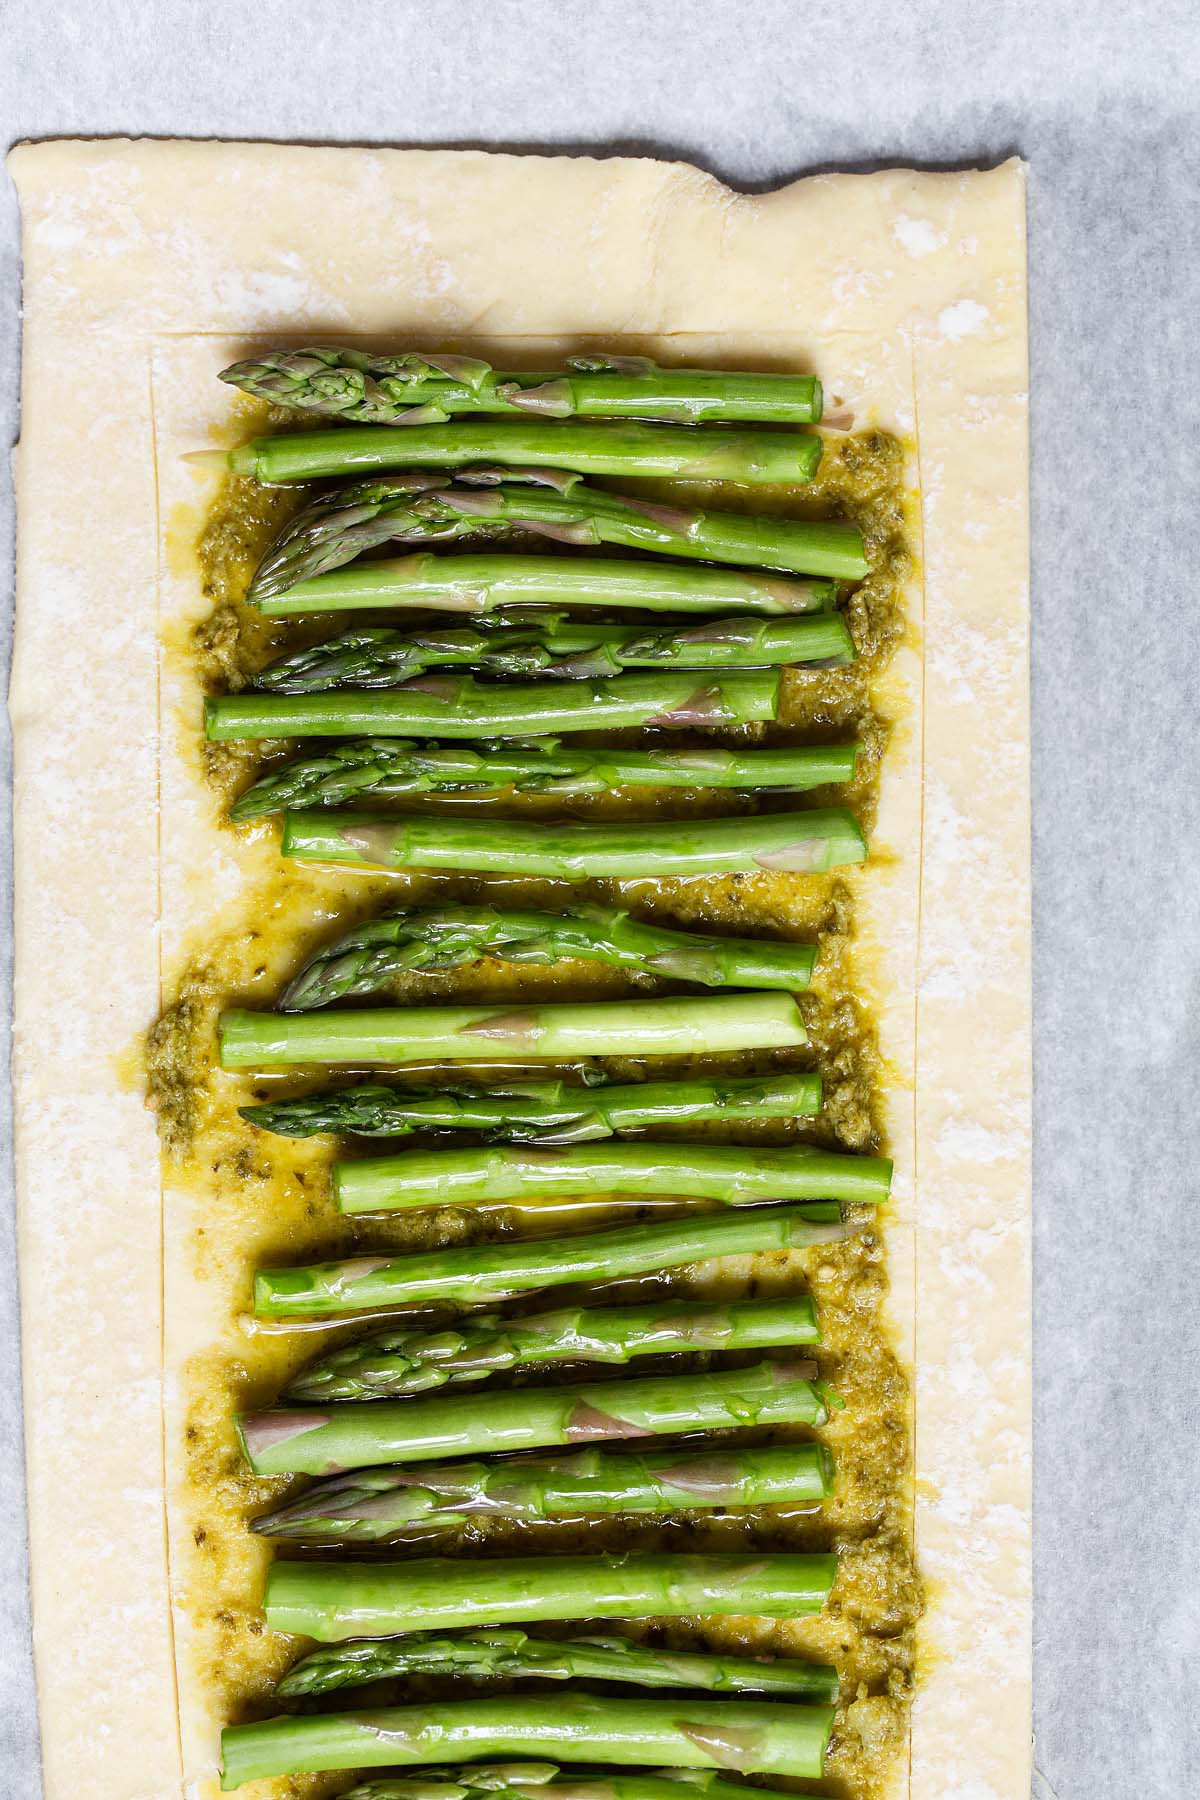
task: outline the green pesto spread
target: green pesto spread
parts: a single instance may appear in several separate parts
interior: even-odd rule
[[[300,1645],[265,1631],[258,1605],[268,1552],[246,1529],[246,1519],[288,1490],[288,1481],[256,1479],[241,1460],[230,1424],[234,1410],[271,1401],[291,1370],[336,1339],[336,1331],[244,1335],[232,1321],[247,1309],[254,1265],[347,1255],[368,1247],[415,1248],[607,1218],[638,1219],[654,1205],[619,1202],[403,1214],[384,1220],[339,1218],[329,1194],[330,1141],[267,1138],[239,1120],[236,1105],[318,1085],[320,1071],[260,1083],[216,1073],[215,1016],[230,1001],[269,1007],[278,988],[320,937],[388,905],[502,897],[509,906],[561,905],[568,893],[634,905],[645,917],[672,925],[820,940],[814,984],[800,1000],[812,1042],[805,1050],[694,1060],[676,1073],[815,1067],[825,1082],[825,1107],[817,1120],[760,1122],[750,1142],[814,1141],[858,1151],[884,1150],[882,1097],[886,1073],[856,975],[855,894],[862,873],[737,875],[701,881],[554,882],[427,874],[388,879],[283,865],[221,924],[176,988],[147,1042],[148,1083],[174,1180],[187,1179],[198,1194],[195,1270],[229,1296],[230,1334],[190,1371],[187,1443],[191,1537],[185,1569],[193,1638],[214,1711],[234,1721],[278,1711],[271,1688]],[[822,1509],[473,1526],[470,1542],[500,1549],[837,1549],[842,1563],[830,1604],[817,1619],[778,1623],[752,1618],[676,1622],[649,1634],[671,1644],[788,1652],[837,1664],[843,1692],[823,1793],[881,1800],[904,1751],[922,1593],[911,1550],[911,1396],[886,1317],[887,1242],[861,1208],[862,1231],[845,1243],[623,1284],[606,1293],[769,1293],[807,1279],[819,1304],[821,1370],[847,1402],[822,1434],[837,1459],[837,1493]],[[906,629],[902,588],[911,571],[902,445],[884,432],[829,438],[819,476],[806,490],[706,490],[703,504],[851,518],[863,531],[873,570],[846,605],[860,659],[851,668],[788,671],[781,720],[715,734],[720,741],[779,743],[857,739],[865,746],[853,784],[805,796],[805,804],[850,804],[870,832],[882,758],[897,723],[884,672]],[[204,692],[242,687],[267,658],[329,632],[329,621],[266,621],[242,600],[257,557],[304,496],[226,479],[196,543],[209,613],[184,651]],[[603,998],[629,991],[621,972],[581,963],[548,967],[479,967],[396,981],[393,999]],[[573,816],[686,816],[748,804],[736,795],[628,790],[571,803]],[[203,767],[219,809],[282,751],[235,743],[205,746]],[[346,1777],[310,1776],[262,1785],[263,1795],[319,1797],[343,1790]],[[612,1062],[615,1080],[660,1074],[651,1060]],[[553,806],[534,795],[502,802],[534,817]],[[399,1694],[372,1688],[363,1704],[392,1703]],[[418,1697],[447,1691],[428,1680],[405,1689]]]

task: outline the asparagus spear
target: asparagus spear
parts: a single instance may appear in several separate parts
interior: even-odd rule
[[[275,1560],[268,1573],[264,1607],[269,1628],[330,1643],[353,1637],[559,1619],[677,1618],[692,1615],[757,1614],[776,1619],[810,1616],[821,1611],[837,1572],[837,1557],[829,1554],[686,1555],[644,1554],[621,1555],[408,1559],[398,1562]]]
[[[725,1302],[659,1300],[632,1306],[580,1307],[518,1317],[476,1312],[440,1327],[395,1325],[337,1347],[301,1370],[285,1391],[287,1399],[311,1402],[396,1398],[482,1379],[497,1371],[565,1361],[620,1365],[647,1354],[787,1347],[819,1341],[815,1307],[807,1294],[780,1299]]]
[[[562,1458],[511,1458],[455,1463],[414,1473],[392,1468],[371,1468],[318,1483],[295,1502],[253,1520],[253,1530],[262,1536],[305,1543],[380,1542],[414,1530],[457,1530],[477,1519],[537,1522],[556,1517],[617,1513],[667,1514],[679,1510],[816,1504],[832,1493],[832,1461],[822,1445],[804,1444],[786,1448],[710,1451],[611,1452],[593,1449]]]
[[[728,480],[746,484],[806,483],[814,477],[821,458],[822,440],[812,432],[723,428],[698,432],[675,424],[525,418],[408,425],[402,433],[388,427],[361,426],[259,437],[228,452],[228,470],[272,486],[406,468],[454,469],[480,463],[520,468],[528,465],[604,476]]]
[[[811,1074],[786,1074],[773,1077],[650,1082],[585,1088],[556,1081],[495,1088],[443,1086],[436,1092],[367,1084],[239,1109],[242,1117],[257,1127],[282,1136],[303,1137],[319,1134],[392,1137],[421,1132],[481,1131],[489,1141],[552,1143],[591,1141],[668,1123],[741,1122],[815,1114],[821,1106],[821,1078]]]
[[[417,1303],[444,1303],[472,1307],[548,1288],[583,1282],[608,1281],[679,1267],[709,1258],[801,1249],[844,1238],[837,1206],[820,1204],[753,1209],[550,1239],[515,1240],[481,1245],[457,1246],[392,1258],[377,1255],[315,1265],[259,1270],[255,1282],[255,1311],[258,1317],[327,1317]]]
[[[362,1783],[343,1795],[341,1800],[755,1800],[760,1794],[767,1800],[785,1800],[782,1791],[726,1781],[705,1772],[664,1769],[627,1775],[615,1770],[579,1771],[579,1775],[558,1781],[565,1772],[553,1764],[528,1762],[423,1768],[412,1778]]]
[[[536,1755],[550,1749],[561,1760],[594,1762],[598,1754],[617,1764],[666,1763],[685,1768],[720,1769],[803,1777],[819,1777],[833,1722],[832,1708],[739,1701],[698,1701],[604,1698],[567,1692],[555,1696],[552,1704],[537,1696],[507,1695],[345,1715],[284,1716],[253,1724],[228,1727],[222,1732],[222,1789],[229,1790],[252,1780],[302,1772],[422,1764],[434,1756],[467,1760],[487,1755]]]
[[[552,965],[567,960],[595,961],[634,972],[706,985],[797,990],[808,986],[816,956],[816,946],[783,941],[727,938],[675,931],[636,921],[623,908],[580,903],[557,914],[482,907],[461,907],[393,913],[350,930],[310,959],[287,986],[279,1002],[282,1011],[308,1011],[350,997],[375,993],[401,971],[441,971],[484,959],[502,963]]]
[[[664,1374],[552,1387],[442,1394],[432,1398],[340,1403],[326,1408],[295,1408],[237,1415],[237,1427],[244,1454],[257,1475],[297,1474],[324,1475],[386,1463],[426,1462],[440,1457],[532,1449],[597,1441],[780,1423],[824,1424],[836,1403],[809,1362],[771,1360],[743,1369]]]
[[[783,619],[736,617],[649,630],[645,626],[581,622],[548,611],[540,624],[508,615],[431,629],[358,628],[276,660],[260,671],[252,686],[259,692],[302,694],[338,689],[389,689],[429,668],[460,665],[494,676],[545,676],[578,679],[614,674],[629,666],[725,670],[799,664],[839,665],[854,660],[854,644],[842,615],[832,612]]]
[[[790,1658],[756,1657],[678,1651],[642,1644],[626,1637],[589,1637],[564,1640],[532,1637],[516,1628],[464,1633],[449,1637],[421,1634],[395,1638],[353,1640],[314,1651],[294,1665],[277,1685],[276,1693],[285,1698],[309,1698],[374,1681],[418,1675],[453,1674],[478,1679],[535,1677],[548,1680],[583,1679],[624,1682],[639,1686],[693,1688],[714,1692],[752,1692],[834,1704],[839,1694],[836,1669]],[[684,1800],[677,1792],[669,1800]]]
[[[388,800],[421,793],[495,791],[505,788],[573,797],[629,786],[802,790],[852,779],[858,748],[855,744],[794,748],[730,750],[713,747],[686,751],[565,746],[549,737],[523,743],[424,745],[403,740],[365,739],[336,744],[323,755],[296,761],[252,784],[230,809],[235,820],[258,818],[283,809],[345,804],[359,799]]]
[[[537,1055],[543,1058],[723,1053],[739,1049],[801,1046],[808,1040],[795,1001],[788,995],[763,993],[714,997],[555,1003],[518,1008],[480,1005],[368,1009],[293,1015],[230,1010],[219,1021],[221,1067],[270,1067],[291,1064],[402,1064],[416,1060]]]
[[[503,684],[479,684],[471,676],[435,671],[382,692],[345,691],[298,695],[275,695],[246,692],[206,699],[204,707],[206,735],[213,741],[374,734],[392,736],[429,732],[451,737],[505,736],[648,726],[667,728],[727,726],[775,719],[782,675],[775,670],[705,676],[690,670],[624,674],[613,677]]]
[[[644,513],[610,518],[591,508],[585,524],[553,527],[548,519],[514,521],[508,532],[531,531],[556,538],[595,529],[601,542],[622,542],[679,556],[716,556],[727,539],[725,558],[751,568],[682,567],[674,563],[496,552],[443,556],[425,550],[386,560],[351,561],[360,551],[390,541],[455,540],[498,530],[489,520],[459,518],[437,527],[423,514],[377,501],[346,506],[345,515],[358,519],[363,511],[378,508],[371,522],[337,530],[343,512],[326,501],[320,509],[321,536],[309,523],[317,505],[296,515],[270,547],[247,592],[247,600],[269,618],[325,612],[411,609],[485,616],[518,604],[697,614],[811,615],[830,611],[837,599],[834,575],[855,580],[868,571],[859,536],[848,526],[710,513],[690,515],[705,522],[691,537],[648,522]],[[791,579],[752,571],[757,568],[803,571],[810,563],[831,574],[820,579]],[[729,520],[718,535],[714,521]]]
[[[541,1147],[487,1146],[421,1151],[338,1163],[333,1173],[337,1204],[343,1213],[394,1211],[408,1207],[502,1202],[549,1195],[648,1194],[710,1199],[732,1207],[771,1199],[829,1199],[875,1205],[887,1199],[893,1164],[886,1159],[825,1151],[808,1144],[780,1149],[709,1144],[608,1143]]]
[[[469,870],[562,878],[685,876],[783,871],[818,873],[867,860],[867,848],[859,826],[849,811],[835,809],[637,823],[526,821],[425,814],[358,813],[327,809],[287,812],[282,837],[283,855],[301,860],[407,869]]]
[[[481,613],[515,601],[637,607],[644,610],[792,613],[824,610],[833,603],[835,579],[859,580],[869,571],[862,536],[854,525],[666,505],[589,486],[576,477],[558,478],[559,491],[548,491],[530,471],[483,494],[475,484],[487,474],[463,472],[458,479],[401,475],[354,483],[320,495],[284,525],[257,569],[246,597],[269,614],[405,605]],[[390,542],[425,545],[484,538],[489,546],[527,534],[584,548],[607,544],[642,552],[742,566],[727,570],[494,552],[448,558],[424,553],[346,568],[362,552]],[[762,569],[820,578],[803,582],[747,572]]]
[[[526,1762],[418,1770],[415,1779],[363,1783],[350,1790],[341,1800],[482,1800],[485,1795],[492,1800],[747,1800],[746,1783],[726,1781],[706,1772],[664,1769],[631,1773],[600,1767],[580,1771],[569,1780],[556,1781],[564,1772],[554,1764]],[[754,1784],[752,1795],[764,1795],[766,1800],[784,1800],[781,1790]]]
[[[602,417],[657,419],[680,423],[735,421],[805,424],[820,421],[823,402],[821,383],[815,376],[661,367],[646,357],[589,353],[565,358],[561,370],[505,371],[477,358],[406,351],[383,355],[342,347],[318,347],[270,350],[221,370],[220,379],[271,403],[355,423],[376,424],[428,423],[453,414],[532,414],[551,418]]]

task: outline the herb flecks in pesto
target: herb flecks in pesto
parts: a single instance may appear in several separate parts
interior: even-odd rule
[[[212,1059],[212,1039],[223,990],[219,971],[207,965],[192,965],[182,977],[175,994],[148,1034],[145,1053],[148,1103],[155,1112],[160,1136],[166,1154],[175,1159],[189,1153],[200,1129],[203,1096]]]
[[[566,884],[423,876],[389,880],[280,866],[266,885],[244,895],[237,917],[222,919],[152,1035],[147,1061],[167,1153],[189,1158],[198,1194],[195,1268],[229,1295],[229,1333],[188,1372],[189,1589],[194,1650],[215,1711],[235,1720],[277,1711],[271,1687],[298,1647],[263,1630],[258,1601],[267,1551],[244,1525],[288,1491],[288,1482],[255,1479],[241,1460],[229,1421],[237,1407],[269,1404],[294,1368],[337,1335],[243,1336],[237,1325],[254,1265],[478,1239],[514,1230],[548,1230],[547,1217],[511,1209],[429,1212],[385,1220],[339,1218],[329,1195],[329,1140],[282,1141],[253,1132],[235,1110],[257,1096],[254,1082],[214,1077],[212,1031],[219,1006],[252,990],[262,1006],[323,937],[389,906],[467,901],[529,907],[562,905]],[[751,1618],[680,1622],[645,1633],[659,1643],[805,1655],[838,1665],[843,1690],[824,1788],[860,1800],[882,1800],[904,1745],[922,1593],[911,1550],[911,1394],[888,1326],[886,1242],[865,1208],[849,1241],[792,1257],[738,1261],[607,1290],[610,1296],[672,1291],[725,1296],[812,1286],[822,1322],[821,1370],[847,1401],[823,1433],[838,1462],[837,1492],[824,1508],[740,1514],[550,1522],[539,1527],[475,1523],[461,1538],[429,1547],[516,1550],[837,1548],[842,1564],[830,1603],[818,1618],[786,1624]],[[826,1105],[817,1120],[763,1122],[746,1142],[811,1141],[858,1151],[885,1151],[885,1068],[856,963],[855,898],[871,866],[845,877],[772,875],[580,884],[576,897],[625,904],[666,926],[819,940],[822,954],[802,1004],[811,1041],[782,1064],[819,1070]],[[907,628],[901,594],[913,560],[906,527],[905,448],[885,432],[829,437],[818,479],[803,492],[712,490],[704,504],[852,519],[863,532],[874,571],[845,602],[860,661],[846,669],[789,671],[781,720],[727,734],[737,742],[859,741],[864,746],[853,783],[805,796],[805,805],[849,804],[869,833],[894,716],[884,673]],[[244,595],[258,555],[304,495],[231,478],[224,483],[197,546],[210,613],[184,651],[204,691],[240,688],[270,656],[328,634],[328,620],[281,625],[245,606]],[[397,981],[393,1000],[603,998],[656,986],[579,962],[556,969],[479,967]],[[672,817],[788,802],[682,790],[624,791],[571,803],[577,817]],[[253,745],[208,745],[203,764],[220,811],[265,761]],[[340,1777],[298,1777],[265,1791],[311,1800],[345,1784]],[[539,817],[562,810],[555,801],[532,796],[472,803]],[[729,1057],[718,1066],[731,1076],[759,1070],[764,1059]],[[616,1080],[663,1072],[644,1062],[612,1066]],[[272,1096],[320,1084],[316,1070],[305,1081],[269,1083]],[[407,1683],[408,1697],[444,1696],[446,1685]],[[557,1225],[597,1222],[575,1209],[557,1213]],[[623,1205],[618,1217],[632,1222],[648,1209]],[[373,1705],[399,1698],[373,1690]]]

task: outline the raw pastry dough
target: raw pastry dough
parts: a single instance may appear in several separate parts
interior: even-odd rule
[[[915,729],[886,776],[876,884],[868,884],[885,1049],[913,1083],[890,1098],[899,1177],[889,1241],[897,1328],[916,1361],[917,1546],[932,1595],[907,1781],[910,1800],[1023,1800],[1029,1788],[1029,1113],[1030,1095],[1025,262],[1021,165],[974,173],[814,177],[767,196],[738,196],[694,168],[655,162],[231,144],[96,142],[22,146],[9,159],[24,211],[25,277],[23,417],[18,467],[18,620],[11,702],[16,750],[17,964],[15,1067],[20,1248],[35,1631],[48,1800],[74,1797],[84,1768],[90,1800],[159,1800],[209,1789],[178,1683],[167,1568],[165,1403],[180,1355],[204,1337],[206,1299],[163,1322],[175,1200],[164,1193],[153,1121],[143,1110],[132,1050],[160,1005],[160,955],[237,886],[241,872],[178,768],[169,692],[160,726],[159,619],[198,602],[171,574],[165,545],[171,507],[196,486],[175,453],[206,441],[229,414],[212,374],[250,339],[371,334],[398,342],[637,339],[675,361],[777,354],[812,366],[917,445],[924,542],[913,649],[900,660]]]

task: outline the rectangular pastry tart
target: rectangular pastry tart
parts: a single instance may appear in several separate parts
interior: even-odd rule
[[[56,143],[15,151],[26,255],[16,654],[17,1170],[34,1625],[48,1800],[205,1800],[225,1789],[266,1800],[651,1800],[797,1790],[857,1800],[1022,1800],[1029,1785],[1029,898],[1025,258],[1022,170],[822,176],[749,197],[690,167],[640,160],[168,142]]]

